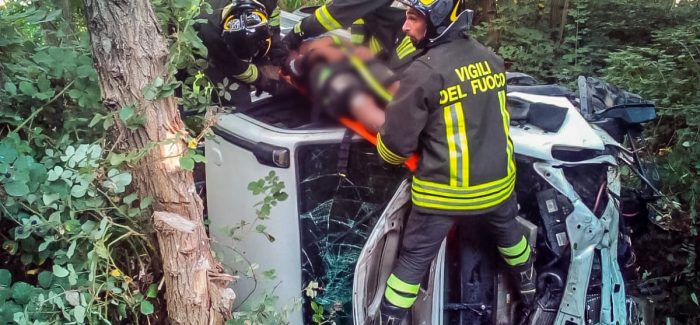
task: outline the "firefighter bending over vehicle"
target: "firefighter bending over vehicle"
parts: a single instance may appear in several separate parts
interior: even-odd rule
[[[221,83],[226,78],[239,86],[227,87],[230,91],[231,97],[220,98],[220,103],[225,106],[232,105],[236,106],[251,103],[250,93],[252,85],[259,92],[264,91],[274,95],[283,84],[279,81],[264,74],[259,65],[269,62],[279,66],[278,59],[285,55],[281,49],[282,44],[280,40],[280,13],[276,0],[210,0],[210,4],[214,10],[212,14],[202,14],[201,18],[206,19],[207,23],[194,25],[208,51],[208,67],[204,74],[215,84]]]
[[[389,164],[400,164],[417,151],[420,155],[420,162],[412,182],[412,210],[407,223],[398,260],[388,280],[381,308],[381,324],[400,324],[417,298],[421,282],[448,232],[456,222],[477,218],[485,218],[501,255],[516,276],[523,301],[531,304],[535,294],[533,259],[525,232],[515,220],[518,210],[514,191],[515,175],[514,148],[509,136],[509,116],[506,106],[505,68],[503,60],[467,34],[472,12],[461,8],[460,0],[401,0],[407,8],[403,29],[418,49],[419,54],[403,73],[396,94],[387,101],[386,113],[382,115],[382,96],[364,81],[351,78],[351,74],[336,73],[345,65],[339,63],[327,65],[324,72],[320,67],[312,80],[321,85],[318,98],[333,115],[352,115],[372,127],[381,125],[377,137],[379,155]],[[369,74],[354,66],[355,75]]]
[[[285,36],[282,41],[288,51],[296,51],[305,39],[312,38],[333,30],[351,27],[351,39],[353,44],[368,46],[379,60],[388,64],[390,68],[396,71],[403,69],[412,59],[415,53],[415,48],[408,37],[403,34],[401,28],[403,21],[403,10],[392,7],[393,0],[333,0],[315,10],[314,14],[307,17],[294,27],[292,31]],[[287,63],[294,64],[293,60]]]

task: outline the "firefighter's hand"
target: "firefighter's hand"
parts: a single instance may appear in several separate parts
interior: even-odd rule
[[[260,73],[259,77],[253,84],[256,90],[255,95],[260,96],[262,92],[266,92],[273,96],[276,95],[282,86],[282,84],[280,80],[273,79],[268,77],[264,74]]]
[[[286,45],[282,41],[278,30],[273,32],[271,48],[270,47],[269,57],[272,64],[278,66],[282,66],[287,58],[289,54],[289,50],[287,50]]]
[[[298,50],[301,45],[303,41],[303,38],[300,33],[298,33],[292,30],[288,33],[282,38],[282,42],[283,46],[286,50],[289,54],[289,52]]]

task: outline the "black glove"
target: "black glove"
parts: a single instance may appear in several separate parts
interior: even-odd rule
[[[271,42],[272,42],[269,54],[270,62],[274,65],[278,66],[282,66],[285,62],[290,51],[286,49],[286,45],[282,42],[279,28],[272,29],[272,37]]]
[[[262,92],[266,92],[273,96],[277,94],[283,85],[281,81],[267,77],[264,73],[261,72],[257,80],[251,84],[256,88],[255,96],[261,96]]]
[[[297,32],[293,30],[292,30],[283,37],[281,41],[283,45],[287,52],[289,52],[293,50],[298,50],[301,45],[303,41],[303,36],[301,32]],[[294,29],[299,29],[296,25]]]

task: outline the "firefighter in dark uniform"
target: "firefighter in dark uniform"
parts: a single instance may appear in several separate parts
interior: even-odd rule
[[[535,293],[531,249],[524,231],[515,220],[518,210],[514,191],[515,179],[514,147],[509,135],[509,116],[506,106],[506,80],[503,60],[491,51],[467,35],[472,12],[463,9],[461,0],[400,0],[408,8],[403,29],[421,53],[404,71],[398,90],[386,109],[385,120],[378,134],[378,152],[382,159],[391,164],[401,164],[414,153],[420,153],[420,162],[412,183],[412,210],[407,223],[398,260],[388,280],[381,308],[382,324],[400,324],[417,298],[421,281],[439,250],[441,243],[455,222],[477,218],[486,219],[498,249],[504,260],[518,278],[522,299],[531,303]]]
[[[351,39],[354,44],[368,46],[380,60],[387,63],[391,69],[400,70],[410,62],[415,52],[415,48],[408,38],[404,35],[401,29],[404,13],[402,9],[392,7],[393,0],[333,0],[315,10],[314,14],[306,17],[298,24],[283,38],[283,42],[289,50],[296,50],[304,39],[315,37],[333,30],[351,27]]]
[[[199,34],[208,51],[208,67],[205,73],[212,83],[217,84],[228,78],[230,84],[237,83],[237,86],[229,87],[231,97],[220,98],[223,105],[244,105],[251,102],[250,94],[252,85],[258,91],[264,91],[272,94],[276,93],[280,86],[280,82],[267,76],[260,71],[259,64],[264,63],[270,64],[269,58],[280,51],[280,12],[277,6],[277,0],[210,0],[210,4],[214,10],[212,14],[203,14],[201,18],[207,19],[206,23],[196,25]]]

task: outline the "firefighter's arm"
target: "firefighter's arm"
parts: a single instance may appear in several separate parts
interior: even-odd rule
[[[377,146],[379,154],[383,160],[391,164],[400,164],[417,151],[419,142],[419,137],[427,123],[431,104],[435,102],[438,86],[441,81],[441,77],[433,72],[428,66],[420,61],[416,61],[406,70],[404,76],[400,81],[400,85],[396,94],[385,110],[385,121],[377,136]]]
[[[386,4],[386,1],[376,0],[333,0],[328,3],[320,7],[311,15],[303,19],[300,25],[300,31],[304,37],[314,37],[333,30],[347,28],[357,20],[361,18]]]

